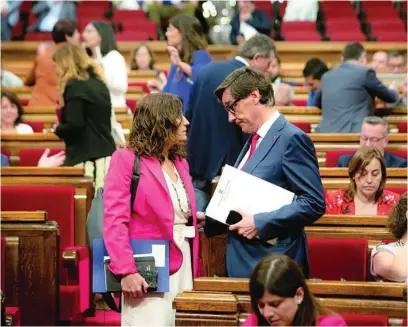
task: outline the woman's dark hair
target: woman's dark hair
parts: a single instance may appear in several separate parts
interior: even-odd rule
[[[379,200],[383,194],[384,187],[387,177],[386,168],[386,164],[383,156],[380,151],[374,148],[361,148],[354,154],[349,164],[348,172],[350,179],[350,183],[346,191],[346,195],[349,200],[353,201],[354,197],[357,192],[357,188],[356,183],[354,178],[357,173],[363,173],[366,167],[375,159],[379,160],[381,167],[382,179],[378,189],[375,195],[375,203]]]
[[[113,28],[110,25],[103,21],[93,21],[90,23],[94,26],[98,33],[101,39],[100,49],[102,56],[104,56],[109,53],[109,52],[114,50],[118,51],[118,49],[115,37]]]
[[[128,142],[128,148],[132,149],[136,154],[146,157],[154,157],[163,162],[165,159],[163,155],[164,150],[174,136],[178,127],[182,122],[183,117],[182,114],[183,103],[180,97],[166,93],[149,94],[139,101],[133,117],[132,127]],[[178,144],[169,149],[169,159],[186,158],[185,145]]]
[[[1,99],[3,99],[3,97],[7,98],[11,103],[11,104],[16,106],[18,111],[18,115],[14,123],[14,127],[15,126],[21,123],[22,123],[23,108],[16,94],[11,92],[3,91],[1,93]]]
[[[132,51],[131,58],[131,70],[138,70],[139,68],[135,59],[135,57],[138,51],[142,48],[146,48],[148,52],[151,59],[149,65],[149,67],[152,71],[154,68],[155,62],[152,51],[151,50],[148,45],[144,43],[141,43],[136,46],[136,48]]]
[[[201,25],[198,19],[192,16],[184,14],[180,14],[171,18],[169,22],[172,25],[181,33],[181,46],[180,59],[184,62],[190,64],[192,63],[194,52],[198,50],[204,50],[207,46],[207,42]]]
[[[318,318],[319,314],[326,314],[328,313],[313,296],[309,290],[302,272],[296,263],[290,257],[279,254],[273,254],[265,257],[259,262],[252,273],[250,280],[250,290],[252,310],[256,315],[258,319],[258,324],[264,326],[270,326],[260,312],[258,306],[258,302],[263,296],[265,292],[285,298],[294,298],[299,287],[303,288],[304,292],[303,300],[299,305],[296,313],[292,322],[292,326],[314,326],[318,325]]]
[[[398,203],[393,207],[389,216],[387,223],[387,229],[393,234],[395,238],[399,240],[406,233],[407,229],[407,191],[401,195]]]
[[[65,19],[61,19],[55,24],[51,33],[53,41],[56,43],[60,43],[65,42],[67,41],[66,36],[72,37],[75,31],[78,29],[76,21],[72,20]]]

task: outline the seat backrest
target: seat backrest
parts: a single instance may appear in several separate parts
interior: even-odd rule
[[[67,186],[1,186],[2,211],[33,211],[40,210],[48,213],[48,220],[57,222],[59,226],[60,236],[60,250],[61,254],[64,249],[74,245],[74,204],[75,188]],[[63,270],[61,270],[61,283],[65,280]]]
[[[366,281],[366,275],[368,243],[368,240],[354,239],[308,239],[308,247],[310,271],[310,278],[315,278],[325,280],[337,280],[344,279],[347,281]]]
[[[296,126],[300,129],[306,133],[310,133],[311,131],[311,127],[310,123],[304,122],[293,122],[292,124]]]
[[[400,133],[407,133],[408,125],[408,123],[406,122],[399,122],[397,126],[399,134]]]
[[[19,152],[19,166],[37,166],[39,160],[43,153],[44,153],[45,149],[21,149]],[[50,153],[49,156],[55,155],[56,154],[62,151],[64,151],[64,149],[50,149]]]
[[[386,151],[402,158],[407,159],[407,151],[403,150],[388,150],[390,151]]]
[[[385,188],[385,190],[393,192],[401,195],[405,192],[407,192],[407,189],[405,188]]]
[[[358,314],[340,313],[341,317],[346,321],[347,326],[388,326],[388,317],[384,315],[368,314]]]
[[[348,154],[353,154],[357,151],[353,150],[335,150],[331,151],[327,151],[326,153],[326,156],[325,167],[336,167],[337,162],[340,156]]]
[[[4,293],[5,279],[5,243],[6,245],[5,237],[1,237],[1,289]]]
[[[41,122],[24,121],[22,122],[28,125],[32,128],[35,133],[42,133],[44,128],[44,124],[45,123]]]

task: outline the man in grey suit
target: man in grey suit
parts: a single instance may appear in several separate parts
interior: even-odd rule
[[[366,53],[364,47],[359,43],[350,43],[342,50],[342,63],[335,69],[324,74],[321,81],[321,85],[315,96],[314,105],[322,109],[322,118],[317,131],[323,133],[359,133],[363,122],[364,118],[373,114],[374,106],[374,98],[377,97],[386,102],[395,103],[398,99],[398,93],[393,85],[388,88],[379,81],[374,70],[366,66],[367,62]]]

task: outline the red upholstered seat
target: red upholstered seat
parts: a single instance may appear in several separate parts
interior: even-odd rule
[[[142,10],[115,10],[113,14],[113,19],[117,21],[122,21],[130,19],[130,20],[139,19],[145,19],[146,17],[146,15],[144,11]]]
[[[14,326],[21,326],[20,312],[20,308],[18,307],[6,307],[6,316],[12,317],[11,318],[13,327]]]
[[[58,222],[60,233],[60,255],[61,259],[60,274],[60,319],[66,322],[89,308],[90,298],[90,286],[89,255],[88,248],[84,246],[74,246],[74,217],[75,209],[74,204],[75,188],[66,186],[1,186],[2,211],[33,211],[40,210],[48,212],[48,220]],[[73,250],[77,252],[78,263],[74,270],[63,269],[62,252],[68,250]]]
[[[130,109],[133,113],[135,111],[137,104],[137,100],[135,99],[126,99],[126,104]]]
[[[310,123],[304,122],[293,122],[292,124],[296,126],[306,133],[310,133],[311,132],[311,128]]]
[[[21,149],[19,153],[19,158],[20,158],[19,162],[19,166],[37,166],[39,160],[45,149]],[[60,151],[64,151],[64,149],[50,149],[50,156],[54,155],[60,152]]]
[[[295,106],[307,106],[307,101],[306,99],[302,100],[304,99],[294,99],[296,100],[292,100],[292,104]]]
[[[399,134],[400,133],[407,133],[407,131],[408,123],[406,122],[399,122],[397,126]]]
[[[326,152],[326,156],[325,167],[336,167],[337,162],[339,158],[342,155],[349,154],[353,154],[357,151],[353,150],[337,150],[339,151],[334,150],[332,151],[328,151]]]
[[[347,326],[388,326],[388,317],[384,315],[368,314],[358,314],[340,313],[341,317],[346,321]]]
[[[42,122],[35,122],[27,121],[23,121],[23,123],[28,125],[32,127],[33,131],[36,133],[42,133],[44,128],[44,123]]]
[[[36,32],[34,33],[27,33],[25,36],[25,40],[28,41],[52,41],[52,38],[51,33],[46,33]]]
[[[23,98],[24,99],[20,99],[20,102],[22,106],[27,106],[29,102],[29,99]]]
[[[147,85],[147,82],[129,82],[128,85],[130,87],[134,87],[136,86],[141,87],[143,88],[143,92],[147,94],[150,94],[150,91]]]
[[[121,326],[121,314],[110,310],[96,310],[94,317],[86,317],[81,315],[77,317],[72,321],[71,325],[76,326]]]
[[[401,195],[402,194],[408,191],[407,190],[406,188],[386,188],[385,190],[393,192]]]
[[[326,280],[337,280],[344,279],[347,281],[366,281],[366,268],[368,244],[368,240],[354,239],[308,239],[310,274],[310,278],[316,278]]]

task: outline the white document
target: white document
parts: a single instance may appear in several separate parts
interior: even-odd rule
[[[230,211],[236,209],[242,209],[254,215],[254,214],[273,211],[278,209],[285,205],[292,203],[295,197],[294,193],[254,176],[226,164],[224,168],[216,189],[205,212],[206,216],[225,224]]]

